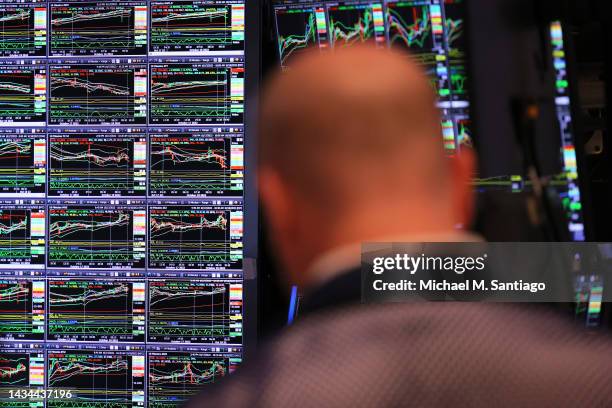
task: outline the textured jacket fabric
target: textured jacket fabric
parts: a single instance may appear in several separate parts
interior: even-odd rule
[[[213,406],[226,407],[533,407],[612,407],[612,340],[604,335],[590,333],[547,308],[515,305],[464,303],[415,303],[407,304],[352,306],[311,314],[270,342],[236,374],[205,390],[189,404],[189,408]]]

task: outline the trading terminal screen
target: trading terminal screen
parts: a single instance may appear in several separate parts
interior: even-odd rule
[[[467,69],[468,45],[466,20],[468,0],[373,0],[333,1],[281,0],[274,3],[275,28],[279,62],[283,70],[289,71],[293,60],[308,48],[317,47],[323,52],[362,43],[408,51],[408,55],[419,63],[428,74],[433,88],[437,94],[442,120],[441,126],[444,145],[449,154],[460,154],[461,150],[473,145],[468,74]],[[551,44],[558,89],[556,101],[561,133],[562,150],[558,152],[561,173],[553,176],[553,183],[563,203],[572,240],[585,241],[583,214],[571,120],[566,59],[560,24],[556,22],[551,31]],[[494,189],[512,193],[531,189],[530,181],[521,175],[507,175],[499,177],[474,180],[478,190]]]
[[[275,2],[274,15],[279,63],[283,70],[290,71],[293,59],[312,46],[323,52],[362,43],[408,51],[411,58],[415,59],[429,75],[432,87],[436,92],[442,119],[441,127],[444,146],[450,155],[461,154],[461,150],[473,145],[467,66],[468,44],[466,33],[467,0],[439,0],[321,1],[288,0]],[[555,21],[549,26],[550,56],[555,78],[555,104],[560,133],[561,149],[558,153],[561,172],[552,176],[552,184],[560,197],[566,216],[568,230],[572,241],[582,241],[586,239],[574,132],[566,45],[562,22]],[[576,281],[576,319],[584,321],[589,328],[600,325],[603,287],[603,277],[592,271],[581,271]],[[505,176],[474,180],[478,191],[491,190],[513,193],[531,189],[530,181],[521,175],[505,175]]]
[[[234,372],[243,359],[243,253],[245,110],[245,0],[108,1],[0,0],[0,407],[116,408],[141,407],[165,408],[179,406],[202,387]]]

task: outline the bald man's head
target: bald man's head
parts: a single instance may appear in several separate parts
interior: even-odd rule
[[[456,172],[453,163],[445,157],[442,143],[439,111],[435,105],[435,94],[424,72],[407,54],[366,46],[360,46],[328,52],[310,51],[295,59],[289,71],[273,77],[264,91],[261,121],[260,148],[260,190],[274,234],[286,258],[297,258],[304,252],[317,252],[329,247],[393,234],[452,229],[454,222],[459,222],[454,206],[471,206],[453,186],[458,176],[466,184],[462,171]],[[296,249],[287,246],[287,240],[298,246],[298,253],[287,255]],[[310,240],[317,240],[320,248],[305,248],[311,245]]]
[[[367,183],[370,178],[383,174],[388,181],[414,182],[420,180],[443,181],[446,167],[442,152],[439,112],[436,108],[433,90],[421,69],[403,54],[371,47],[343,48],[333,53],[312,52],[296,60],[290,71],[273,79],[266,90],[262,112],[261,153],[262,165],[280,170],[287,181],[304,193],[350,194],[349,185],[361,181]],[[375,185],[360,185],[361,192],[366,194]],[[377,186],[384,187],[385,180],[379,180]]]

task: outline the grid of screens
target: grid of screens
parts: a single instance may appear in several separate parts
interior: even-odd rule
[[[467,42],[465,32],[466,0],[371,0],[335,1],[283,0],[275,2],[274,13],[279,63],[284,70],[290,70],[293,59],[309,47],[319,47],[323,53],[331,49],[365,43],[407,51],[425,70],[437,95],[442,118],[442,135],[445,147],[449,154],[458,154],[465,146],[472,146],[472,138],[466,57]],[[553,182],[562,199],[572,240],[585,241],[584,227],[576,161],[568,99],[563,43],[559,44],[559,28],[552,30],[555,64],[560,94],[558,100],[559,122],[563,130],[562,149],[559,153],[559,159],[563,169],[561,174],[555,175]],[[530,182],[520,175],[506,175],[499,177],[474,180],[478,189],[494,189],[510,192],[519,192],[531,188]]]
[[[0,1],[0,407],[177,407],[202,386],[234,371],[243,358],[243,283],[245,15],[245,0]]]

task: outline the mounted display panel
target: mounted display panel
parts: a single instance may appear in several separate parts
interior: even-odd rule
[[[429,76],[432,88],[436,92],[442,120],[441,124],[443,143],[449,155],[460,154],[462,148],[474,146],[472,111],[473,104],[470,90],[479,87],[478,82],[472,82],[468,71],[470,52],[479,53],[478,49],[470,50],[467,34],[470,7],[477,8],[481,6],[467,0],[343,1],[325,1],[283,0],[274,2],[273,8],[279,63],[283,70],[290,71],[292,61],[308,48],[315,47],[325,52],[341,47],[347,47],[357,44],[369,44],[382,48],[391,48],[404,51],[420,64]],[[568,231],[574,241],[585,241],[584,224],[573,136],[566,133],[548,148],[548,155],[553,157],[555,172],[552,176],[554,187],[561,198],[566,215]],[[510,193],[531,190],[531,182],[521,173],[519,169],[501,169],[493,175],[485,175],[475,179],[476,188],[481,191],[499,190]],[[565,129],[569,127],[568,120],[572,115],[559,116],[559,123]],[[499,150],[495,154],[510,156]],[[503,95],[500,91],[497,100]]]
[[[258,9],[249,9],[244,0],[7,1],[0,0],[0,265],[0,407],[123,407],[179,407],[197,391],[238,369],[255,337],[254,274],[245,280],[246,259],[255,257],[257,219],[246,219],[246,214],[257,214],[257,208],[248,206],[255,194],[248,166],[253,156],[248,121],[247,90],[258,88],[258,34],[247,52],[248,32],[257,32]]]
[[[548,95],[549,102],[543,105],[534,149],[543,166],[542,176],[548,180],[554,201],[563,213],[559,218],[565,225],[562,236],[574,241],[586,241],[584,197],[580,182],[580,170],[574,117],[568,46],[562,22],[540,22],[541,27],[535,26],[535,16],[526,32],[517,33],[516,23],[507,21],[508,15],[499,11],[517,7],[512,1],[494,0],[483,2],[464,0],[430,0],[332,1],[278,0],[273,2],[272,13],[278,64],[283,71],[290,72],[293,61],[308,48],[319,49],[322,54],[336,49],[361,44],[404,51],[421,66],[428,75],[440,109],[443,144],[449,155],[461,154],[462,149],[477,146],[481,161],[481,174],[475,178],[474,184],[481,197],[494,195],[504,202],[533,191],[532,181],[525,175],[523,156],[515,134],[517,130],[510,111],[513,99],[518,95]],[[602,277],[583,264],[576,282],[577,316],[590,327],[598,326],[601,317]],[[546,64],[537,64],[532,55],[541,52]],[[503,223],[496,214],[493,229],[500,230]],[[526,6],[523,12],[528,17],[535,11]],[[478,27],[469,26],[470,21],[478,21]],[[549,39],[542,48],[541,38]],[[477,123],[479,132],[473,135]],[[537,49],[525,48],[529,44]]]

